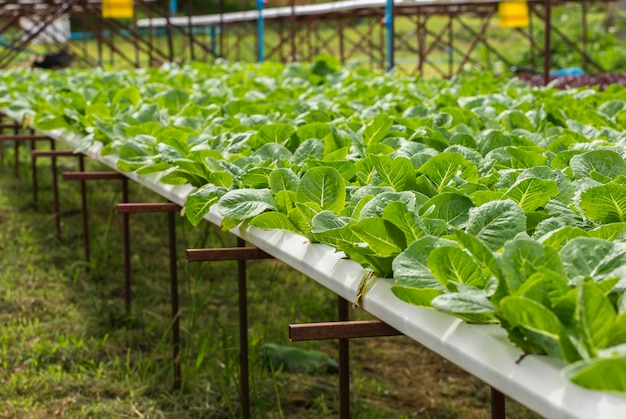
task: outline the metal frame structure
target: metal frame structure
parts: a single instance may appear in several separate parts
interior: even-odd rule
[[[165,62],[208,61],[220,57],[233,61],[310,61],[320,54],[335,55],[341,62],[358,61],[365,66],[389,70],[394,67],[404,72],[449,78],[468,67],[489,71],[505,70],[514,64],[514,58],[494,41],[492,32],[497,29],[498,0],[344,0],[320,4],[298,5],[292,0],[289,6],[264,8],[262,1],[257,2],[257,10],[225,12],[224,0],[207,1],[201,10],[194,9],[190,0],[181,0],[177,16],[172,16],[169,0],[134,0],[135,13],[132,19],[110,19],[102,17],[101,0],[15,0],[10,3],[0,0],[0,69],[14,65],[22,52],[35,53],[31,48],[41,34],[53,27],[58,18],[68,16],[72,22],[82,28],[82,32],[72,33],[69,42],[54,42],[43,47],[50,49],[67,49],[75,58],[75,65],[81,67],[103,66],[132,67],[157,66]],[[581,67],[602,73],[603,67],[589,55],[587,46],[588,30],[587,14],[591,0],[529,0],[530,24],[527,28],[509,29],[511,36],[516,36],[527,45],[532,67],[540,71],[541,61],[550,65],[550,38],[559,38],[580,56]],[[551,10],[554,5],[579,4],[581,12],[581,39],[571,39],[552,23]],[[42,23],[30,32],[23,32],[19,22],[25,18]],[[543,39],[538,38],[538,28],[544,31]],[[494,70],[492,60],[498,61],[501,65]]]

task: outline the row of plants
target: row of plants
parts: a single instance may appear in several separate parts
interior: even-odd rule
[[[394,277],[393,293],[403,301],[452,314],[472,323],[500,323],[513,343],[528,354],[547,354],[569,364],[562,373],[573,382],[590,389],[626,393],[626,243],[626,87],[614,85],[601,92],[591,88],[562,91],[550,88],[533,88],[520,81],[494,77],[490,74],[468,74],[449,80],[423,80],[394,73],[385,74],[341,66],[328,56],[309,64],[194,64],[182,67],[120,71],[91,70],[53,73],[25,70],[0,74],[0,107],[28,115],[25,121],[42,130],[66,129],[85,135],[77,153],[100,141],[104,144],[101,153],[119,155],[119,170],[160,175],[160,183],[193,185],[196,189],[188,196],[184,215],[196,226],[215,204],[227,230],[239,224],[294,232],[339,250],[380,277]]]

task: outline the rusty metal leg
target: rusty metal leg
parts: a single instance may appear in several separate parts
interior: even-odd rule
[[[170,273],[170,287],[172,332],[173,372],[174,378],[173,387],[178,391],[181,387],[181,372],[180,357],[179,353],[180,349],[180,331],[179,312],[178,283],[176,253],[175,213],[180,211],[181,208],[177,205],[172,203],[126,203],[116,204],[116,211],[127,217],[132,213],[163,212],[168,212],[168,218],[169,253]],[[127,297],[126,301],[130,301],[130,281],[125,281],[125,294]],[[129,267],[130,261],[125,258],[125,270]]]
[[[19,147],[20,141],[15,140],[13,144],[14,144],[14,164],[15,178],[19,178]],[[14,134],[17,136],[19,132],[19,129],[17,125],[14,128]]]
[[[366,320],[364,321],[341,321],[303,324],[289,324],[289,340],[295,342],[304,341],[334,339],[348,339],[397,336],[403,334],[385,323],[378,320]]]
[[[5,162],[5,147],[4,142],[0,142],[0,170],[4,170]]]
[[[116,180],[121,179],[123,183],[126,178],[121,174],[114,172],[86,172],[84,165],[84,156],[79,154],[79,167],[80,171],[76,172],[63,172],[62,176],[64,180],[77,180],[81,182],[81,208],[82,216],[83,242],[85,250],[86,260],[89,261],[89,244],[88,221],[88,213],[86,191],[86,186],[85,182],[88,180]],[[53,163],[56,156],[52,153]],[[56,166],[53,171],[56,177]],[[64,153],[59,151],[58,155],[62,155]]]
[[[399,331],[380,321],[349,321],[349,304],[343,297],[338,297],[338,313],[339,321],[333,322],[289,325],[289,341],[305,341],[331,339],[339,339],[339,390],[340,418],[350,418],[350,387],[349,380],[350,376],[349,363],[349,339],[358,338],[392,336],[402,335]]]
[[[31,153],[31,168],[32,180],[33,202],[33,206],[36,211],[38,207],[38,191],[37,172],[36,157]],[[31,139],[31,151],[36,151],[36,141]]]
[[[181,372],[180,357],[179,353],[180,349],[180,333],[179,310],[178,285],[176,250],[176,240],[175,217],[174,212],[168,212],[169,239],[170,265],[170,282],[171,304],[172,326],[172,344],[173,358],[174,388],[178,391],[181,387]]]
[[[123,245],[124,277],[124,296],[126,312],[130,314],[132,301],[131,294],[131,281],[130,262],[131,256],[130,251],[129,214],[127,213],[122,213],[123,237]],[[128,182],[125,177],[122,181],[122,202],[128,202]]]
[[[491,390],[491,419],[505,419],[506,415],[505,397],[503,393],[492,387]]]
[[[250,417],[249,385],[248,342],[247,298],[246,279],[246,260],[261,259],[269,259],[273,257],[257,248],[245,247],[245,241],[237,238],[237,248],[203,249],[187,249],[187,262],[238,260],[238,292],[239,324],[240,346],[240,373],[241,379],[240,388],[241,394],[240,398],[242,407],[242,416],[246,419]]]
[[[55,224],[57,235],[58,240],[62,240],[61,229],[59,195],[58,180],[57,161],[55,156],[51,156],[52,176],[53,202],[53,207],[55,219]],[[52,140],[50,140],[50,146],[51,150],[55,150],[55,142]]]
[[[247,293],[246,268],[246,260],[242,259],[238,261],[238,282],[239,326],[240,359],[241,391],[242,414],[244,418],[250,418],[249,383],[248,337]],[[245,247],[245,241],[237,237],[237,247]]]
[[[38,185],[36,159],[43,157],[49,157],[53,159],[60,157],[82,157],[82,155],[77,155],[70,151],[55,150],[54,148],[55,144],[53,140],[50,140],[50,144],[51,150],[38,150],[34,149],[35,145],[35,141],[32,141],[33,149],[31,152],[31,160],[33,180],[33,203],[36,210],[38,203]],[[52,186],[56,211],[55,218],[59,224],[60,211],[58,209],[59,205],[58,182],[58,174],[56,165],[56,161],[52,161]]]
[[[350,377],[349,354],[349,339],[345,338],[341,338],[339,341],[339,394],[340,418],[345,419],[350,419]],[[338,295],[338,321],[349,321],[349,302]]]
[[[86,180],[81,178],[80,183],[81,198],[82,216],[83,242],[85,257],[86,262],[90,262],[89,232],[88,219],[87,193],[86,188]],[[80,154],[79,159],[79,172],[85,172],[84,156]]]

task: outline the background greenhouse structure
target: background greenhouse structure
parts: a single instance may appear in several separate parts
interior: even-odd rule
[[[0,0],[0,363],[0,417],[245,417],[618,418],[626,412],[626,243],[626,2],[577,0],[254,0]]]

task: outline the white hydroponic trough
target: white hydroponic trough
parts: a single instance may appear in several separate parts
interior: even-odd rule
[[[523,354],[508,341],[505,330],[496,325],[470,325],[450,315],[404,303],[395,297],[390,290],[393,280],[379,278],[362,299],[361,306],[365,310],[409,337],[454,363],[491,386],[547,418],[611,419],[626,419],[626,397],[602,392],[589,391],[575,385],[560,375],[560,370],[566,365],[560,361],[544,356],[531,355],[521,358]],[[355,301],[359,284],[368,271],[328,246],[310,242],[302,236],[285,231],[267,231],[253,227],[237,228],[231,232],[304,274],[349,301]],[[184,206],[187,196],[193,189],[190,185],[176,186],[163,184],[158,181],[159,175],[140,176],[134,173],[122,174],[178,205]],[[84,154],[116,170],[118,157],[114,156],[100,156],[101,144],[96,144]],[[76,149],[82,138],[77,134],[59,131],[50,131],[45,134]],[[219,226],[222,220],[214,205],[205,219]],[[7,113],[16,120],[23,120],[22,115]]]
[[[387,0],[344,0],[332,2],[302,5],[291,6],[273,7],[263,9],[262,16],[265,20],[287,18],[293,16],[301,16],[322,15],[336,13],[354,12],[360,10],[376,8],[384,10],[387,5]],[[244,10],[246,11],[231,12],[220,14],[203,15],[178,17],[164,17],[139,19],[137,23],[138,27],[165,27],[170,25],[177,26],[204,26],[234,23],[255,22],[259,17],[259,10]],[[454,6],[497,3],[501,0],[394,0],[395,7],[436,6]]]

